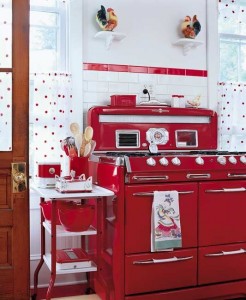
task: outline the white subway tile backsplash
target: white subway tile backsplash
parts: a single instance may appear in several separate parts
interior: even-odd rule
[[[84,70],[83,73],[83,80],[88,81],[97,81],[98,79],[98,72],[93,71],[89,70]]]
[[[84,70],[84,95],[83,99],[84,111],[84,123],[86,126],[86,113],[89,108],[93,106],[104,105],[110,105],[110,95],[117,94],[133,94],[137,96],[137,104],[144,100],[142,90],[145,83],[153,86],[153,97],[163,103],[170,104],[171,94],[180,94],[184,95],[186,100],[193,100],[197,95],[201,95],[201,107],[207,108],[208,104],[207,91],[207,77],[193,76],[186,76],[154,74],[133,73],[123,72],[89,71]]]
[[[109,86],[108,82],[103,82],[89,81],[88,84],[88,91],[95,92],[108,92],[109,90]]]
[[[98,73],[98,81],[114,82],[118,82],[119,80],[119,73],[117,72],[99,71],[101,72],[95,72]]]
[[[122,82],[115,83],[111,83],[113,82],[109,83],[109,92],[112,94],[118,94],[116,93],[124,94],[128,94],[129,92],[129,87],[128,83],[120,83]]]
[[[142,93],[143,87],[143,85],[138,83],[129,83],[129,93],[134,94]]]
[[[139,82],[142,83],[156,84],[157,82],[158,75],[154,74],[139,74]]]
[[[189,76],[185,76],[184,79],[183,83],[184,85],[197,86],[207,86],[207,78],[205,77],[199,77]]]
[[[119,75],[119,81],[122,82],[134,83],[138,83],[139,81],[139,75],[136,73],[120,72]]]
[[[170,77],[172,76],[168,75],[157,75],[157,83],[160,84],[170,84]]]
[[[99,103],[104,101],[108,101],[109,97],[109,94],[107,93],[103,93],[89,92],[85,92],[83,96],[84,102],[85,103]]]
[[[155,85],[154,89],[154,93],[157,94],[167,94],[168,92],[168,87],[167,85],[159,84],[157,85]]]

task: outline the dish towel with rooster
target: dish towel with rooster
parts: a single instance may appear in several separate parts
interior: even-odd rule
[[[151,222],[151,252],[162,251],[173,248],[182,247],[182,240],[180,219],[179,204],[179,195],[177,191],[154,191],[154,195],[152,207]]]

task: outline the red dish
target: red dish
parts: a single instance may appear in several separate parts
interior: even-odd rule
[[[58,209],[59,216],[61,224],[64,226],[65,230],[70,231],[77,232],[82,231],[86,231],[92,223],[94,218],[95,211],[95,207],[92,205],[83,205],[75,203],[67,203],[67,205],[62,207]]]

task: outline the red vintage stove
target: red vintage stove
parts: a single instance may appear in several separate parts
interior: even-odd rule
[[[228,299],[246,297],[246,158],[245,153],[217,152],[217,114],[213,111],[206,109],[160,107],[157,106],[122,107],[105,106],[91,108],[88,113],[88,124],[93,127],[97,145],[90,166],[97,184],[113,191],[116,197],[101,204],[103,208],[103,229],[100,233],[98,271],[92,281],[95,289],[102,299],[113,300],[166,300]],[[177,191],[179,196],[180,221],[182,229],[182,247],[164,251],[151,252],[151,216],[154,191],[173,191]]]

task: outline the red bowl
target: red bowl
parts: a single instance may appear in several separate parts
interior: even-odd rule
[[[44,201],[46,202],[41,202],[40,204],[44,218],[49,222],[51,223],[52,206],[52,202],[50,201]],[[56,225],[61,225],[60,219],[59,218],[58,209],[57,210],[56,221]],[[64,202],[58,201],[57,202],[57,207],[59,208],[62,207],[63,203]]]
[[[95,211],[95,206],[91,205],[83,205],[71,202],[66,205],[58,209],[59,216],[61,224],[64,226],[65,230],[70,231],[77,232],[82,231],[86,231],[93,222]]]

